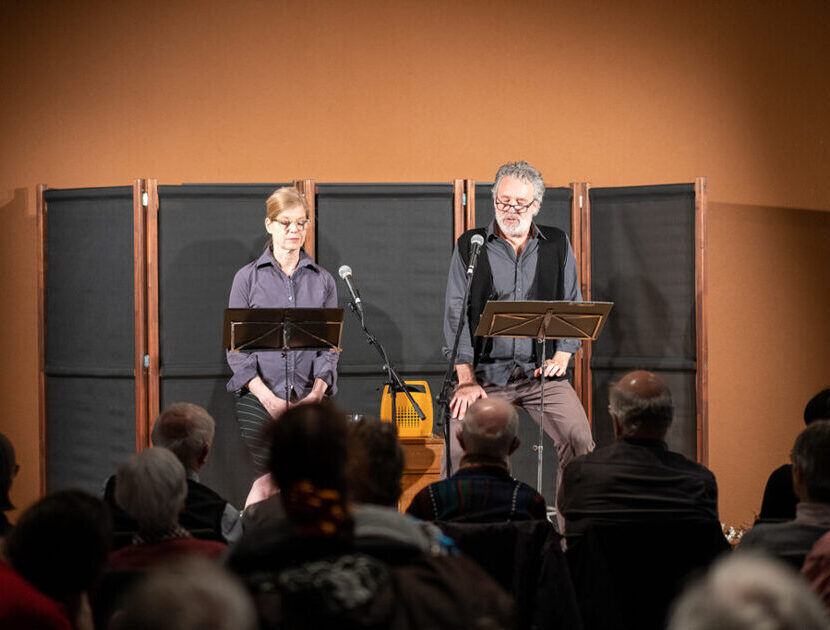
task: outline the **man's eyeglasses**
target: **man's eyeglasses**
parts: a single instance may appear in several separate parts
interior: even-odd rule
[[[497,200],[495,202],[496,209],[502,213],[515,212],[516,214],[523,215],[535,205],[536,201],[535,199],[526,204],[511,204]]]
[[[274,221],[279,224],[283,228],[285,232],[289,232],[291,226],[293,225],[300,231],[304,231],[308,226],[311,220],[307,219],[299,219],[294,221],[280,220],[278,219]]]

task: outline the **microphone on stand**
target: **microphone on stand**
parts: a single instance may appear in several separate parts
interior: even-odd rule
[[[465,274],[469,277],[473,274],[481,248],[484,242],[484,238],[479,233],[472,236],[470,243],[470,255],[469,259],[470,261]]]
[[[352,269],[347,265],[342,265],[338,271],[339,276],[343,279],[347,286],[353,303],[361,318],[363,317],[363,308],[361,299],[358,292],[353,283],[352,274]]]

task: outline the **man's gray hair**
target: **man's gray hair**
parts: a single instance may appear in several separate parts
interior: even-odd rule
[[[504,177],[512,177],[530,182],[533,186],[534,190],[534,199],[539,202],[540,207],[545,191],[545,185],[541,173],[526,161],[519,161],[517,162],[509,162],[501,166],[497,171],[492,189],[492,194],[494,202],[497,196],[499,184]]]
[[[673,402],[670,390],[666,386],[657,396],[645,396],[639,395],[627,389],[618,387],[616,383],[611,386],[609,393],[609,411],[616,417],[622,431],[623,437],[627,437],[636,433],[641,429],[659,432],[666,432],[673,419],[674,409]]]
[[[178,524],[178,517],[187,495],[186,473],[183,465],[170,450],[160,447],[153,447],[131,456],[119,466],[116,477],[115,500],[126,513],[137,521],[141,531],[152,533],[160,533],[171,529]]]
[[[483,423],[477,421],[481,415],[478,406],[474,403],[468,410],[462,422],[461,429],[461,438],[464,443],[464,450],[466,454],[475,455],[481,455],[496,458],[503,458],[509,455],[511,447],[518,433],[518,412],[514,406],[508,405],[509,409],[503,425],[497,430],[487,430]]]
[[[114,630],[142,630],[148,628],[156,630],[255,630],[258,626],[255,608],[250,596],[238,579],[214,561],[199,557],[190,557],[173,564],[169,564],[145,577],[127,596],[119,614],[113,618],[112,626]]]
[[[205,449],[210,449],[214,438],[215,430],[215,422],[211,415],[201,406],[184,402],[178,402],[170,405],[162,411],[155,423],[152,432],[152,439],[153,445],[163,447],[173,452],[186,467],[193,470],[197,469]]]
[[[796,438],[791,454],[791,461],[794,469],[799,471],[805,486],[809,499],[816,502],[830,503],[830,420],[817,420],[808,425]]]
[[[788,567],[771,557],[745,552],[728,556],[717,562],[706,576],[686,590],[676,602],[668,626],[668,630],[826,630],[828,626],[826,613],[820,601],[805,581]]]

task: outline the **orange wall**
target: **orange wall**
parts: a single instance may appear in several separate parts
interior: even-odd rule
[[[720,480],[722,517],[735,525],[751,521],[767,471],[782,462],[799,428],[801,409],[809,396],[830,381],[830,330],[826,328],[830,214],[803,210],[830,210],[830,161],[828,4],[821,0],[767,5],[705,1],[675,8],[659,2],[441,1],[330,2],[28,2],[4,7],[0,28],[0,182],[2,291],[0,345],[10,359],[0,368],[0,421],[20,452],[22,467],[12,498],[23,507],[37,497],[37,409],[35,184],[65,187],[129,184],[135,177],[156,177],[161,183],[279,181],[310,176],[320,181],[446,181],[459,176],[488,181],[501,161],[525,158],[538,165],[553,186],[584,180],[603,186],[680,182],[708,175],[710,199],[710,300],[711,466]]]

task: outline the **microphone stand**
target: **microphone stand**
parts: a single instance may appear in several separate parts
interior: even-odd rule
[[[358,310],[353,300],[350,300],[349,305],[350,309],[358,319],[361,327],[367,339],[367,343],[375,348],[379,355],[383,364],[383,368],[387,375],[387,383],[390,389],[392,408],[392,422],[397,426],[396,393],[401,391],[405,394],[420,420],[425,420],[426,416],[420,407],[413,398],[389,359],[387,354],[381,343],[377,339],[368,329],[366,325],[364,316],[360,310]]]
[[[440,392],[437,399],[439,410],[439,422],[443,423],[445,447],[446,477],[450,477],[452,473],[450,420],[449,405],[453,386],[452,381],[459,343],[465,320],[475,264],[469,266],[466,272],[466,278],[464,295],[452,349]]]

